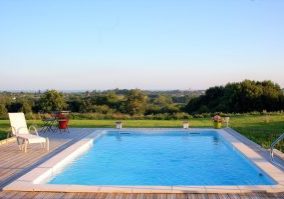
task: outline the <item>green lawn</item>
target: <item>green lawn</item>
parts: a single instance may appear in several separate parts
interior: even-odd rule
[[[272,141],[284,131],[284,115],[274,115],[269,117],[265,116],[244,116],[232,117],[230,122],[232,128],[233,128],[250,139],[266,148],[268,148]],[[124,127],[169,127],[167,128],[176,127],[181,127],[182,121],[178,120],[123,120]],[[70,127],[114,127],[115,120],[70,120]],[[208,119],[190,119],[190,127],[212,127],[212,123],[209,117]],[[6,134],[9,129],[9,120],[0,120],[0,139],[6,138]],[[29,125],[31,124],[40,126],[42,121],[28,120]],[[277,146],[280,150],[284,151],[284,141]]]

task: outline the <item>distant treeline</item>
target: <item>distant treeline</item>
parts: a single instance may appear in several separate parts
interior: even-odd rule
[[[283,91],[278,84],[276,84],[271,81],[261,81],[263,82],[246,80],[238,83],[229,83],[224,86],[218,86],[210,88],[204,92],[205,94],[193,99],[191,99],[185,108],[185,111],[189,113],[219,112],[236,113],[243,113],[255,111],[260,111],[258,112],[267,111],[271,112],[276,111],[280,111],[284,109],[284,98]]]
[[[128,90],[124,89],[122,90],[118,89],[105,91],[62,93],[55,90],[50,90],[43,92],[0,92],[0,118],[7,118],[7,112],[24,112],[28,115],[37,117],[35,113],[42,112],[48,113],[60,110],[68,110],[72,112],[72,117],[78,119],[82,118],[91,119],[164,119],[186,119],[193,116],[198,117],[209,116],[217,112],[230,113],[239,113],[271,111],[282,111],[284,108],[284,96],[280,86],[270,81],[259,82],[255,81],[246,80],[239,83],[230,83],[225,86],[212,87],[205,91],[181,91],[177,90],[171,91],[145,91],[137,89]]]
[[[116,90],[77,92],[59,92],[55,90],[49,90],[42,93],[41,91],[35,92],[0,92],[0,118],[7,118],[7,112],[23,112],[27,114],[43,112],[48,113],[60,110],[68,110],[72,112],[74,117],[107,119],[116,118],[128,118],[143,117],[146,115],[156,115],[160,118],[166,117],[172,117],[173,114],[184,115],[188,115],[182,112],[183,107],[188,103],[190,99],[201,95],[205,91],[183,91],[179,90],[163,91],[144,91],[137,89],[128,90],[124,89],[114,89]]]

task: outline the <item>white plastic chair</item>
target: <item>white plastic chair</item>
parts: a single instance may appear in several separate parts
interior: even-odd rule
[[[28,129],[24,113],[8,113],[12,130],[13,135],[16,136],[17,140],[20,150],[24,150],[24,152],[27,152],[27,148],[28,144],[40,143],[42,147],[46,148],[47,151],[49,151],[49,140],[50,139],[39,136],[37,130],[34,126],[30,126]],[[33,129],[35,134],[31,134],[31,129]]]

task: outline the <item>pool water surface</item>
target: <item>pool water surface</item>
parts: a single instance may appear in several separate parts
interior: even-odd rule
[[[93,146],[85,153],[74,160],[60,172],[53,176],[48,183],[53,184],[101,185],[124,185],[163,186],[188,185],[271,185],[276,183],[262,171],[242,155],[239,151],[234,149],[225,139],[214,130],[186,131],[182,130],[178,131],[132,131],[108,131],[98,139],[94,141]]]

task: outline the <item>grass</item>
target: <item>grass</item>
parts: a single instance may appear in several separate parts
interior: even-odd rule
[[[239,132],[253,141],[259,144],[265,148],[269,147],[273,140],[275,140],[277,136],[284,132],[284,115],[262,116],[244,116],[232,117],[230,120],[230,126]],[[161,128],[168,128],[181,127],[183,121],[177,120],[123,120],[123,127],[143,127],[148,128],[152,127]],[[101,127],[114,127],[115,120],[70,120],[70,127],[77,127],[81,128],[86,127],[92,128]],[[190,120],[190,127],[212,127],[212,123],[210,118],[203,119],[205,118],[199,119],[195,118]],[[0,120],[0,139],[6,139],[6,134],[9,130],[9,120]],[[39,126],[42,125],[42,122],[38,120],[31,120],[27,122],[30,126],[31,124]],[[284,142],[282,142],[276,147],[282,151],[284,151]]]
[[[231,124],[232,128],[239,132],[251,140],[259,144],[263,147],[265,148],[269,148],[272,142],[283,133],[284,133],[284,115],[276,115],[272,116],[250,116],[244,117],[244,116],[237,118],[233,118]],[[284,141],[282,141],[275,147],[278,149],[284,152]]]

